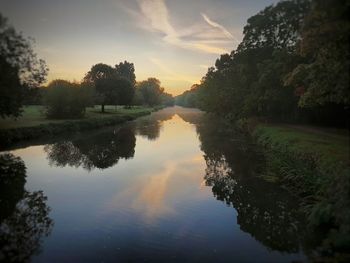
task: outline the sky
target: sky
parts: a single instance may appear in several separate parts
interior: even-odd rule
[[[0,11],[16,29],[24,35],[35,39],[34,48],[39,57],[45,60],[49,68],[48,81],[59,78],[74,81],[81,81],[93,64],[104,63],[112,66],[125,60],[134,63],[137,81],[145,80],[149,77],[155,77],[159,79],[167,92],[177,95],[190,88],[193,84],[198,83],[209,67],[214,65],[216,60],[221,54],[230,52],[235,49],[242,38],[243,28],[248,18],[267,6],[277,2],[277,0],[101,0],[97,1],[87,0],[0,0]]]

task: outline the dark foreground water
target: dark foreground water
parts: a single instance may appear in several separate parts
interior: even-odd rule
[[[297,262],[306,260],[303,253],[303,224],[297,211],[296,200],[277,186],[258,179],[262,161],[254,146],[242,137],[229,135],[225,129],[218,121],[195,110],[172,107],[158,112],[125,125],[38,142],[33,145],[8,151],[11,155],[2,155],[1,167],[3,174],[0,188],[0,261],[7,262],[115,262]]]

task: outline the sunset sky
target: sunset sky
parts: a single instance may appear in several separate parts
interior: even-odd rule
[[[86,0],[62,0],[58,1],[42,0],[0,0],[0,11],[18,31],[22,31],[25,36],[29,36],[35,38],[35,49],[39,56],[47,62],[50,70],[48,80],[59,78],[80,81],[93,64],[102,62],[113,66],[117,63],[126,60],[134,63],[138,82],[152,76],[160,79],[167,92],[177,95],[190,88],[191,85],[198,82],[219,55],[235,49],[242,37],[242,31],[247,19],[268,5],[277,2],[276,0],[103,0],[96,1]]]

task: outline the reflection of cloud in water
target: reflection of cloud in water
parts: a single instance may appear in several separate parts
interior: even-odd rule
[[[169,181],[170,177],[174,174],[176,167],[176,163],[168,163],[166,166],[164,171],[162,171],[158,174],[151,176],[149,182],[141,186],[140,192],[136,199],[133,202],[132,207],[136,210],[140,211],[148,219],[152,219],[161,216],[175,213],[174,209],[165,203],[166,195],[168,191],[169,185]]]
[[[177,213],[175,205],[172,200],[186,199],[187,194],[193,195],[193,191],[190,190],[192,185],[197,188],[201,188],[203,174],[205,165],[203,157],[197,155],[190,156],[181,160],[169,161],[165,163],[160,171],[153,173],[144,174],[134,180],[130,181],[130,186],[115,195],[107,205],[105,212],[109,214],[126,206],[138,214],[141,218],[149,223],[153,222],[159,218],[171,215],[173,216]],[[200,199],[208,197],[203,193],[198,193],[196,197]]]

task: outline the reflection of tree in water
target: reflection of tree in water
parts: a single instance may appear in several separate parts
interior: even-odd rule
[[[117,164],[120,159],[126,159],[133,158],[135,152],[136,140],[135,133],[152,140],[158,139],[162,122],[171,118],[174,113],[170,112],[168,113],[153,113],[150,117],[141,118],[135,121],[114,129],[106,129],[97,132],[82,134],[82,137],[75,139],[61,141],[51,144],[44,146],[50,165],[62,167],[66,166],[81,167],[90,171],[94,168],[105,169]]]
[[[2,154],[0,157],[0,244],[0,262],[28,262],[31,256],[40,252],[40,247],[43,236],[48,236],[52,230],[53,222],[49,217],[50,208],[46,204],[47,199],[44,195],[42,191],[29,192],[24,189],[26,173],[25,165],[21,159],[10,154]]]
[[[170,120],[175,113],[173,110],[168,109],[158,112],[156,112],[149,116],[144,117],[139,119],[134,122],[137,134],[148,139],[149,140],[155,140],[159,137],[161,128],[162,127],[162,123],[168,120]]]
[[[251,150],[250,143],[245,139],[239,137],[239,135],[232,136],[228,131],[227,127],[223,126],[219,121],[212,118],[204,118],[197,126],[197,130],[201,143],[201,147],[205,154],[205,158],[207,166],[205,176],[206,184],[212,187],[212,190],[217,199],[225,202],[233,206],[238,212],[237,220],[242,230],[248,232],[256,239],[271,249],[283,252],[296,252],[300,249],[301,238],[303,238],[303,221],[295,201],[290,195],[278,187],[270,183],[264,181],[256,177],[262,169],[259,160],[261,157],[256,152]],[[231,139],[236,137],[236,141]]]
[[[179,110],[176,112],[179,117],[186,122],[193,124],[199,124],[203,116],[203,112],[199,111],[201,110],[191,109],[181,108],[181,110]]]
[[[118,163],[119,159],[128,159],[133,157],[136,143],[135,133],[133,127],[129,126],[124,126],[117,129],[104,131],[86,135],[81,138],[70,141],[59,142],[45,146],[44,148],[47,153],[50,164],[63,167],[67,165],[77,167],[81,166],[88,170],[95,168],[104,169],[112,166]]]

